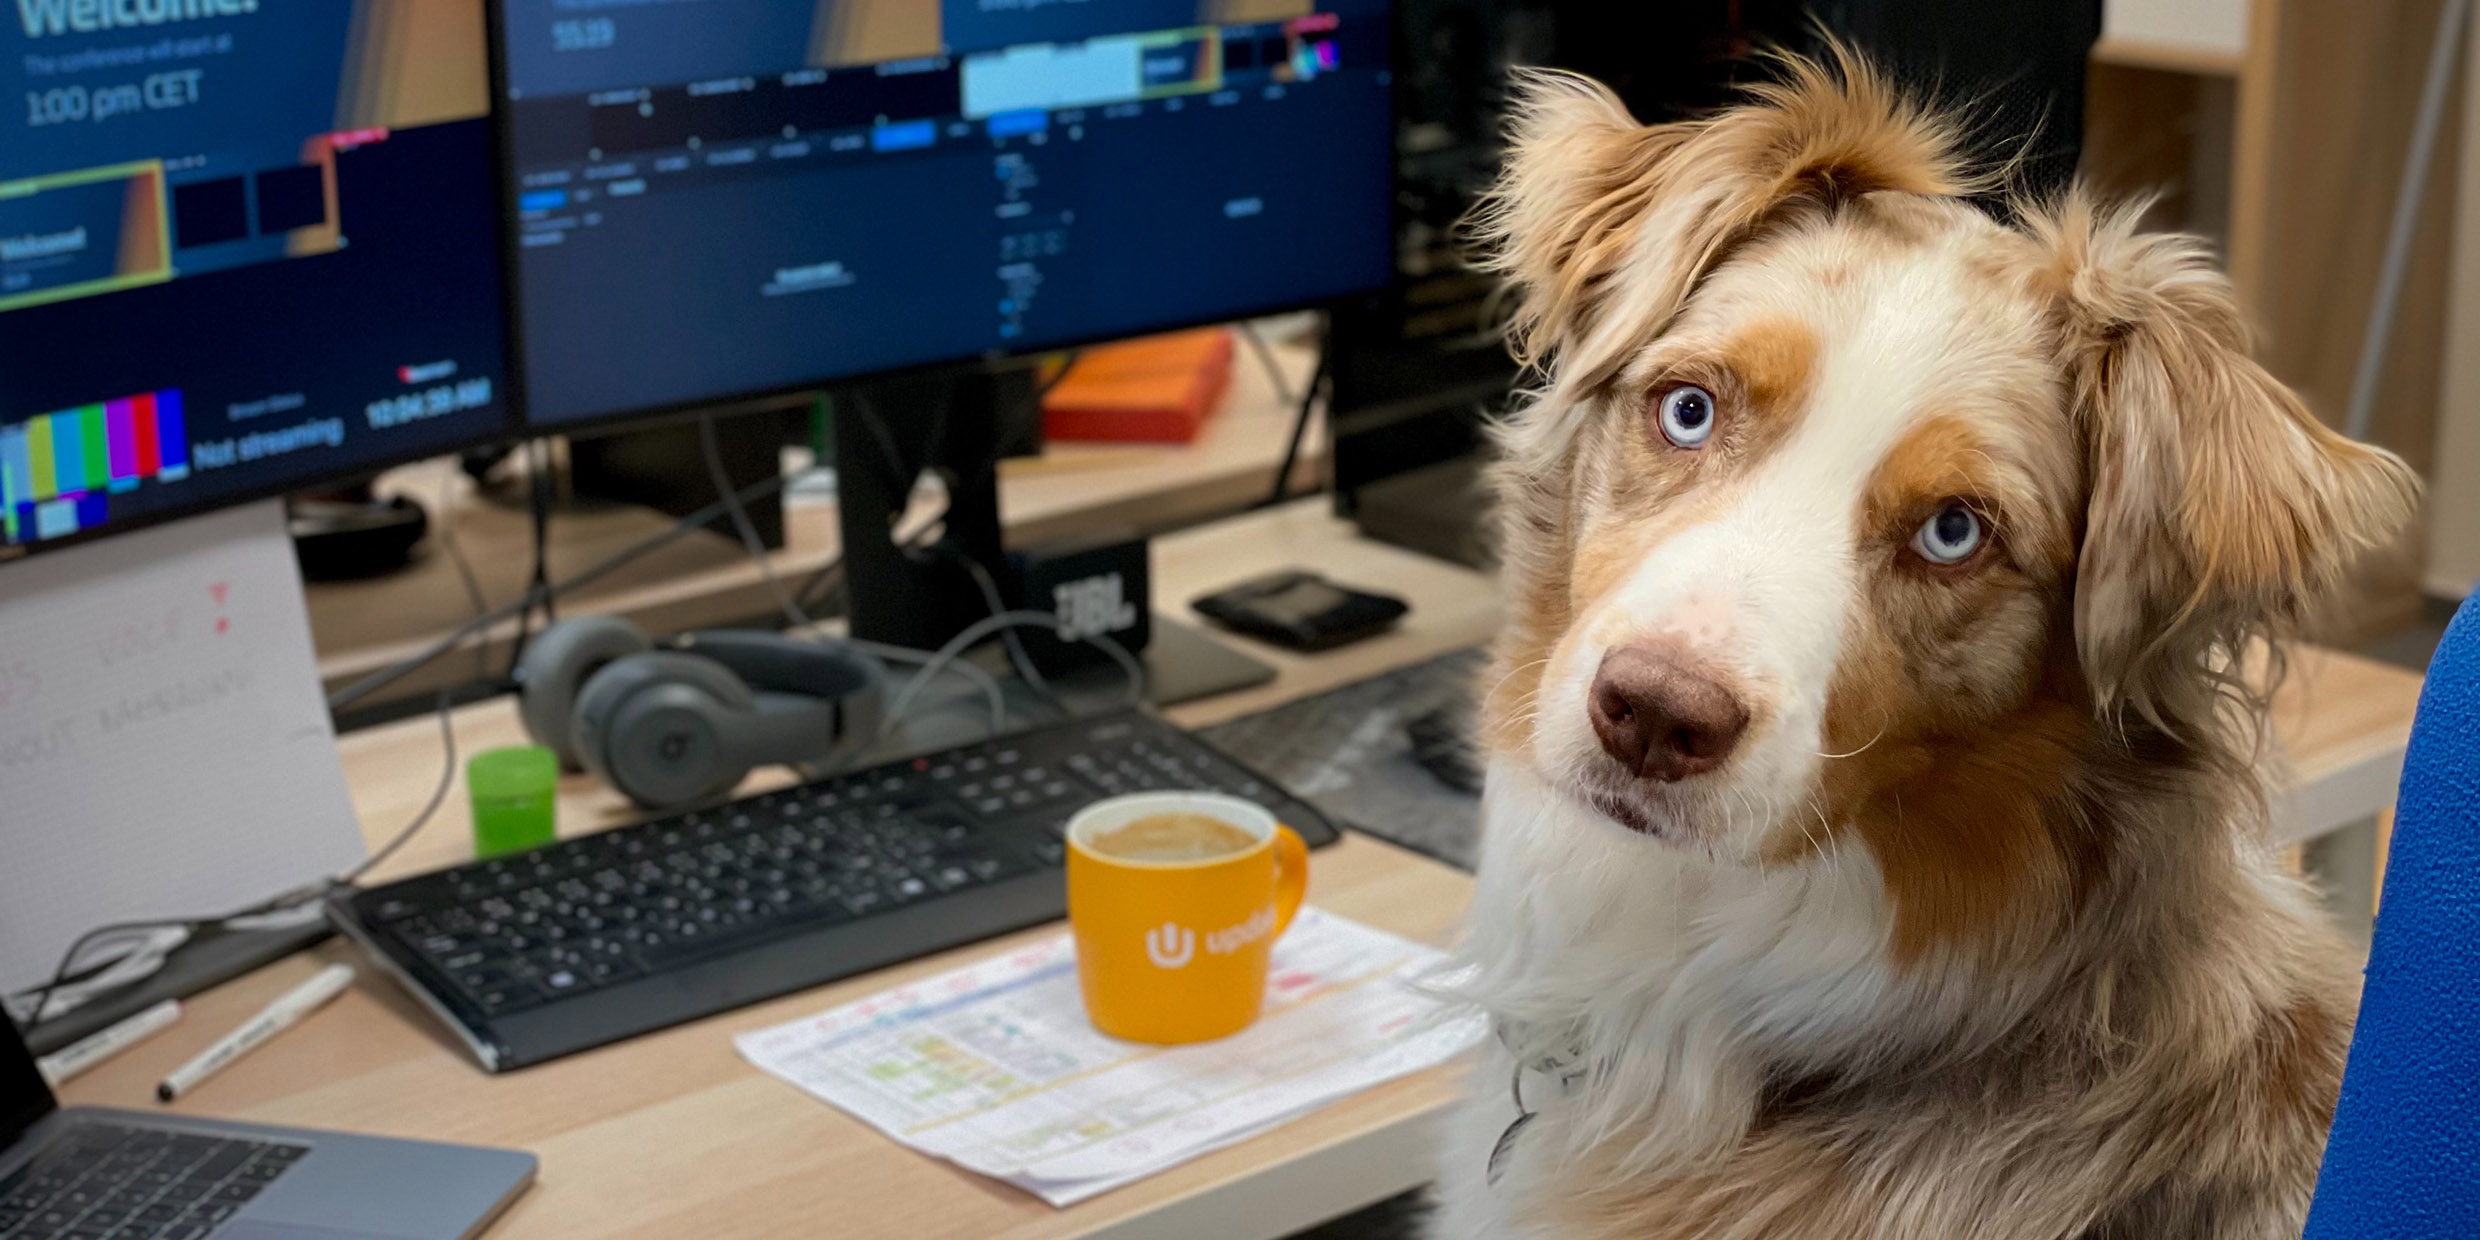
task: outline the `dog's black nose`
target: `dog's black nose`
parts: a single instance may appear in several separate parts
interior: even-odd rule
[[[1588,699],[1591,722],[1603,748],[1631,772],[1668,783],[1714,769],[1726,761],[1748,724],[1748,712],[1738,695],[1724,683],[1686,661],[1679,653],[1660,646],[1632,645],[1610,649],[1600,664]]]

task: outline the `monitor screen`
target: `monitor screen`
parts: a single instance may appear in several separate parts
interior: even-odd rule
[[[305,485],[464,445],[506,430],[503,307],[481,0],[20,0],[0,10],[0,543],[19,549]]]
[[[867,373],[1134,334],[1312,303],[1379,286],[1390,272],[1392,146],[1387,0],[684,0],[660,4],[502,0],[503,112],[525,406],[537,426],[652,412]]]

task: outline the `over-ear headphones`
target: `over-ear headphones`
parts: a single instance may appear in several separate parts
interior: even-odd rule
[[[802,763],[838,766],[875,740],[885,708],[885,672],[875,658],[843,644],[751,631],[717,630],[688,633],[659,645],[624,619],[596,615],[560,621],[531,641],[517,669],[522,722],[531,738],[557,752],[565,767],[593,772],[641,806],[660,810],[728,793],[756,765]]]

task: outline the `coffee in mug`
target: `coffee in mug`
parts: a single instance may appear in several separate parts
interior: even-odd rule
[[[1115,859],[1158,862],[1201,862],[1242,851],[1257,845],[1259,837],[1210,814],[1186,811],[1151,814],[1091,836],[1093,850]]]

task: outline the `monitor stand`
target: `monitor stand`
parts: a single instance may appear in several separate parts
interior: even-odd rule
[[[1038,418],[1038,398],[1024,375],[952,373],[889,379],[839,392],[833,430],[840,523],[848,585],[849,631],[859,639],[933,650],[991,612],[971,576],[951,559],[896,544],[895,529],[911,502],[915,482],[925,470],[939,476],[948,493],[942,540],[980,563],[1005,588],[1010,576],[1001,536],[996,463],[1019,424]],[[1159,613],[1143,660],[1148,667],[1149,699],[1159,707],[1262,684],[1275,678],[1276,669]],[[1063,686],[1082,696],[1087,684],[1117,683],[1116,666],[1074,673]]]
[[[1278,674],[1274,667],[1215,639],[1192,625],[1157,614],[1152,621],[1152,639],[1142,658],[1148,672],[1149,699],[1157,706],[1167,706],[1271,683]]]

